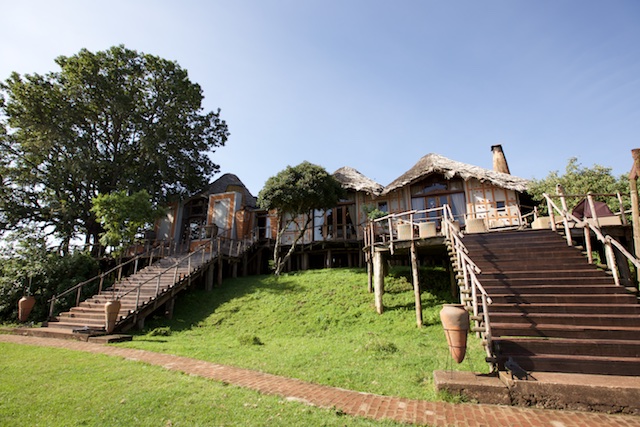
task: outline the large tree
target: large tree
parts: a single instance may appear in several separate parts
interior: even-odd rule
[[[44,75],[34,74],[21,76],[14,72],[0,87],[0,176],[2,183],[0,194],[0,222],[5,229],[31,223],[51,226],[54,234],[66,244],[75,236],[85,233],[87,242],[97,242],[101,228],[91,210],[91,201],[96,196],[122,190],[132,193],[145,189],[158,204],[174,196],[202,189],[219,167],[209,157],[215,148],[224,145],[228,136],[227,124],[220,117],[220,111],[204,112],[202,106],[203,94],[200,86],[190,81],[187,72],[174,62],[119,46],[95,53],[84,49],[74,56],[56,58],[61,70]]]
[[[313,220],[313,211],[327,209],[335,207],[345,192],[339,182],[322,167],[305,161],[297,166],[289,166],[276,175],[269,178],[258,196],[258,203],[261,208],[268,210],[275,210],[277,214],[277,235],[274,250],[274,267],[276,276],[280,274],[285,264],[292,254],[296,246]],[[285,232],[293,229],[295,236],[289,249],[283,257],[281,248],[282,237]]]

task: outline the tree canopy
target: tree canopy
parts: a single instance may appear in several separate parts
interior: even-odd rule
[[[91,210],[92,199],[98,195],[124,190],[131,194],[145,189],[157,204],[173,197],[201,190],[219,168],[209,157],[215,148],[224,145],[229,135],[226,122],[220,118],[220,111],[204,112],[202,106],[203,94],[200,86],[190,81],[188,73],[175,62],[117,46],[104,51],[94,53],[84,49],[74,56],[56,58],[60,71],[42,75],[13,73],[0,87],[0,176],[3,184],[0,193],[0,222],[3,229],[33,223],[51,226],[56,237],[66,242],[80,234],[93,237],[95,243],[102,230]]]
[[[313,210],[321,210],[335,207],[345,192],[339,182],[322,167],[305,161],[295,167],[289,166],[276,175],[269,178],[258,196],[258,205],[265,210],[276,210],[278,222],[278,232],[274,252],[274,260],[275,274],[279,275],[285,263],[290,257],[294,250],[296,245],[313,219]],[[281,256],[281,240],[283,233],[292,226],[296,226],[296,234],[289,250],[285,256]]]
[[[618,192],[622,195],[629,195],[629,186],[628,177],[623,175],[617,178],[612,174],[612,169],[599,165],[595,165],[590,168],[582,166],[578,161],[578,158],[569,158],[564,174],[561,174],[557,171],[552,171],[545,178],[538,180],[531,180],[528,191],[535,201],[544,202],[543,193],[554,195],[556,194],[556,185],[562,185],[565,195],[585,195],[589,192],[597,194],[614,194]],[[607,202],[613,211],[619,210],[619,205],[617,200],[604,198],[602,201]],[[542,204],[541,208],[546,211],[546,205]],[[580,200],[576,199],[574,204],[577,204]]]
[[[160,217],[162,210],[154,208],[148,193],[144,190],[128,195],[125,190],[99,195],[92,200],[92,211],[105,231],[101,234],[100,241],[102,245],[112,247],[118,252],[133,244],[137,235],[153,224],[154,220]]]

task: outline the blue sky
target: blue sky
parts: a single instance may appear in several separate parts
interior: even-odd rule
[[[585,166],[598,164],[612,168],[615,175],[628,174],[632,163],[630,149],[640,147],[640,0],[510,0],[430,1],[329,0],[125,1],[0,1],[3,18],[0,27],[0,79],[5,80],[12,71],[23,73],[58,71],[53,59],[60,55],[73,55],[83,48],[96,51],[118,45],[177,61],[203,87],[205,110],[221,109],[232,133],[227,145],[212,156],[224,172],[236,173],[256,196],[267,178],[287,166],[307,160],[325,167],[330,173],[343,166],[351,166],[385,186],[412,166],[423,155],[434,152],[455,160],[491,168],[491,145],[502,144],[513,174],[526,178],[544,178],[551,170],[563,170],[571,156]]]

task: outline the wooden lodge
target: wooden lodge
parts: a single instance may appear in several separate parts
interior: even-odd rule
[[[313,212],[313,219],[289,265],[290,270],[333,267],[364,267],[365,259],[367,212],[373,209],[390,214],[412,211],[421,212],[412,220],[416,222],[433,223],[437,232],[441,229],[439,208],[447,206],[462,229],[480,230],[519,226],[523,224],[521,199],[527,188],[527,180],[510,175],[500,146],[493,146],[495,171],[459,162],[432,153],[423,157],[411,168],[385,187],[350,167],[339,168],[333,175],[346,190],[346,197],[333,209]],[[266,212],[256,208],[256,199],[235,174],[225,174],[212,183],[205,191],[172,206],[167,216],[156,225],[156,240],[169,241],[182,248],[191,250],[217,236],[229,239],[259,242],[262,249],[269,249],[277,234],[275,212]],[[253,269],[259,272],[266,272],[270,255],[262,255]],[[296,234],[294,229],[283,234],[283,249],[287,249]]]

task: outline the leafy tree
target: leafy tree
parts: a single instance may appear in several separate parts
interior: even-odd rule
[[[36,299],[36,304],[29,318],[35,321],[42,321],[47,319],[49,311],[48,302],[53,295],[58,294],[67,289],[98,274],[98,264],[88,253],[78,252],[64,256],[57,251],[47,247],[44,234],[35,230],[22,229],[11,234],[10,238],[5,241],[0,250],[0,322],[6,322],[15,321],[17,317],[17,302],[25,294],[33,295]],[[69,301],[61,301],[63,308],[70,307],[75,301],[75,292],[69,296]],[[83,289],[83,297],[94,293],[96,289]],[[95,281],[94,288],[98,286],[99,282]]]
[[[145,189],[158,204],[175,196],[202,189],[219,167],[209,158],[215,147],[224,146],[228,136],[227,124],[220,117],[220,111],[204,112],[202,108],[203,93],[199,85],[190,81],[187,72],[174,62],[128,49],[121,45],[96,53],[84,49],[72,57],[61,56],[56,59],[61,71],[45,74],[20,75],[14,72],[0,87],[0,176],[2,183],[0,194],[0,225],[13,228],[32,223],[48,226],[66,249],[72,237],[85,234],[87,243],[92,239],[95,244],[102,230],[91,209],[93,197],[121,190],[131,193]]]
[[[564,174],[560,175],[558,171],[553,171],[548,174],[547,177],[540,180],[531,180],[528,191],[534,200],[540,202],[544,202],[543,192],[554,196],[556,193],[556,187],[559,183],[563,188],[565,195],[585,195],[589,192],[597,194],[614,194],[618,192],[622,195],[629,195],[629,186],[628,177],[623,175],[618,178],[614,177],[611,168],[605,167],[597,164],[590,168],[584,167],[579,163],[577,158],[569,158]],[[611,198],[601,200],[608,203],[610,207],[614,212],[620,209],[617,199]],[[546,203],[542,203],[540,207],[543,212],[547,211]],[[575,199],[575,204],[580,201]]]
[[[344,193],[340,183],[323,168],[305,161],[294,167],[289,166],[276,175],[269,178],[258,196],[258,205],[265,210],[277,210],[277,235],[274,250],[274,266],[276,275],[280,274],[285,264],[292,254],[296,246],[313,219],[313,210],[329,209],[335,207]],[[290,248],[283,257],[281,251],[282,235],[292,227],[295,231],[295,236]]]
[[[122,190],[108,194],[100,195],[92,199],[93,206],[92,211],[105,231],[100,238],[100,243],[105,246],[112,246],[117,253],[133,244],[137,235],[152,224],[162,214],[162,210],[154,208],[149,195],[145,189],[129,195]]]

